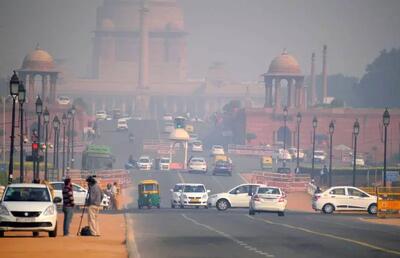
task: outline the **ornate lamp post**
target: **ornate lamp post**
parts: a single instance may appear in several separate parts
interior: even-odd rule
[[[54,139],[53,156],[53,178],[51,179],[54,179],[54,173],[57,172],[57,178],[59,181],[58,164],[58,152],[59,138],[59,134],[60,122],[57,115],[56,115],[53,120],[54,135]]]
[[[300,140],[300,126],[302,118],[301,114],[302,113],[298,112],[296,117],[297,125],[297,163],[296,168],[298,172],[299,170],[299,156]]]
[[[72,105],[71,111],[72,115],[72,127],[71,138],[72,136],[71,143],[71,169],[75,168],[74,167],[74,136],[74,121],[76,110],[75,105]]]
[[[39,95],[38,97],[35,104],[36,106],[36,113],[38,117],[38,126],[37,130],[38,134],[38,144],[40,147],[41,139],[41,134],[40,130],[41,126],[41,115],[43,111],[43,103]],[[39,179],[40,171],[40,163],[39,152],[38,155],[34,158],[36,158],[36,175],[34,175],[34,179]]]
[[[312,152],[312,174],[314,177],[314,173],[315,157],[315,142],[316,134],[316,130],[318,123],[317,117],[315,115],[312,121],[313,131],[313,140],[312,145],[313,143]]]
[[[19,91],[19,86],[20,82],[18,77],[15,71],[11,78],[9,87],[10,91],[10,94],[13,100],[12,113],[12,121],[11,136],[10,151],[9,166],[9,170],[8,183],[11,184],[13,180],[14,160],[13,161],[14,152],[14,148],[15,128],[15,109],[16,99],[18,95]]]
[[[45,129],[45,144],[44,142],[45,150],[44,148],[45,154],[44,158],[45,166],[45,180],[48,180],[48,126],[50,119],[50,115],[48,110],[47,107],[46,107],[43,114]]]
[[[387,163],[387,128],[390,122],[390,115],[387,108],[386,108],[383,114],[384,135],[384,176],[383,181],[384,179],[383,186],[386,187],[386,181]]]
[[[287,122],[288,110],[286,105],[283,110],[284,118],[284,137],[283,144],[284,154],[286,151],[286,126]]]
[[[24,114],[23,105],[26,99],[26,91],[23,82],[21,81],[19,85],[18,94],[18,101],[20,105],[19,111],[20,121],[20,182],[23,183],[24,181],[24,135],[23,131],[24,127],[23,120],[24,122]]]
[[[330,142],[330,146],[329,167],[329,187],[333,186],[332,185],[332,153],[333,141],[333,137],[335,126],[333,120],[332,120],[329,125]]]
[[[63,133],[63,142],[62,159],[62,176],[64,179],[65,175],[65,143],[66,131],[67,121],[67,117],[65,113],[62,116]]]
[[[70,154],[71,132],[71,121],[73,114],[72,116],[71,108],[67,113],[68,124],[67,135],[67,170],[69,171],[71,163],[70,162]]]
[[[357,137],[359,133],[360,127],[358,120],[356,120],[353,126],[354,145],[353,156],[353,180],[352,185],[355,186],[356,184],[356,166],[357,148]]]

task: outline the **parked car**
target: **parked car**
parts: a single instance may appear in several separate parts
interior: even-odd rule
[[[118,119],[117,122],[117,130],[120,131],[124,131],[128,130],[128,124],[126,119]]]
[[[51,194],[49,188],[43,184],[10,184],[7,187],[2,197],[0,205],[0,237],[4,237],[5,231],[29,231],[33,232],[33,236],[38,236],[40,231],[48,232],[49,237],[57,237],[57,212],[56,203],[60,203],[61,201],[60,197],[51,198]]]
[[[279,149],[278,152],[278,160],[283,161],[291,161],[292,159],[292,157],[288,150],[283,149]]]
[[[276,187],[271,187],[258,187],[253,195],[250,200],[249,209],[249,215],[255,215],[256,212],[271,212],[276,213],[280,216],[284,216],[285,209],[287,204],[286,195],[280,188]]]
[[[314,161],[317,163],[321,163],[325,162],[326,158],[326,153],[324,151],[320,150],[316,150],[314,153]]]
[[[350,186],[336,186],[331,188],[321,193],[317,193],[313,195],[312,202],[312,208],[317,211],[322,211],[323,213],[330,214],[336,211],[367,211],[371,214],[377,214],[377,197],[369,194],[365,192],[358,188]]]
[[[255,192],[258,187],[265,186],[261,184],[242,184],[233,188],[227,192],[216,194],[210,196],[207,203],[209,207],[216,207],[220,211],[224,211],[230,208],[249,208],[249,202],[251,197]]]
[[[289,147],[289,152],[291,156],[292,160],[296,160],[297,158],[297,148],[291,147],[290,149]],[[305,154],[303,150],[301,149],[299,149],[299,160],[304,160],[305,156]]]
[[[213,175],[222,174],[228,175],[231,176],[232,174],[233,167],[231,162],[223,160],[219,160],[217,161],[216,162],[213,171]]]
[[[192,157],[189,162],[188,167],[188,171],[191,172],[198,172],[207,173],[207,164],[206,160],[202,157]]]
[[[185,184],[182,190],[179,191],[181,192],[180,199],[180,208],[184,208],[190,206],[198,208],[201,207],[208,208],[207,203],[208,198],[208,194],[211,190],[206,190],[205,186],[202,184]]]
[[[159,169],[165,171],[171,170],[170,169],[170,165],[171,161],[169,157],[161,157],[159,161]]]
[[[203,150],[203,146],[202,142],[197,140],[197,141],[192,142],[191,147],[192,145],[192,152],[202,152]]]
[[[181,183],[179,183],[175,185],[173,189],[170,189],[171,193],[171,208],[175,208],[180,206],[180,197],[182,193],[183,187],[187,184]]]
[[[137,166],[139,169],[140,170],[151,170],[153,166],[151,158],[148,156],[143,156],[139,157],[139,158],[137,162]]]
[[[211,149],[211,155],[225,155],[225,152],[223,146],[219,145],[213,145]]]

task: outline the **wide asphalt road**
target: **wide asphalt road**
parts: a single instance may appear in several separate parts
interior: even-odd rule
[[[285,258],[300,257],[400,257],[400,228],[373,224],[363,221],[362,218],[372,218],[368,215],[359,215],[343,214],[325,215],[318,213],[303,213],[288,211],[284,217],[279,217],[275,214],[258,214],[250,217],[246,209],[229,210],[225,212],[220,212],[215,209],[174,209],[170,208],[170,189],[177,183],[184,182],[205,184],[207,189],[211,189],[211,194],[229,190],[235,186],[244,182],[238,173],[246,165],[240,164],[232,177],[192,174],[182,171],[143,171],[131,170],[134,186],[142,179],[155,179],[160,183],[161,197],[161,209],[148,209],[138,210],[136,204],[137,194],[136,189],[132,189],[133,202],[128,207],[127,213],[128,239],[128,248],[132,257],[152,258],[167,257],[241,257],[281,257]],[[132,146],[127,142],[127,133],[118,133],[110,129],[108,133],[102,134],[102,142],[110,144],[117,155],[117,160],[119,165],[123,164],[123,160],[132,152]],[[140,148],[133,148],[138,153]]]

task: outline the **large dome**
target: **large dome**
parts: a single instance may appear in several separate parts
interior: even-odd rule
[[[283,53],[272,61],[269,67],[268,74],[292,74],[296,75],[301,73],[300,67],[296,59],[285,51],[283,51]]]
[[[54,70],[55,67],[53,58],[52,57],[49,53],[43,50],[38,47],[36,47],[36,49],[27,55],[25,57],[23,61],[22,68],[24,70],[43,71],[47,71]]]

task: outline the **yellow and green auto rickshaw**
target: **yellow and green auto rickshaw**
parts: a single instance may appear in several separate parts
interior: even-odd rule
[[[150,209],[151,207],[155,207],[160,208],[160,190],[158,182],[154,180],[144,180],[139,183],[138,188],[138,208],[140,209],[143,207],[147,207]]]

